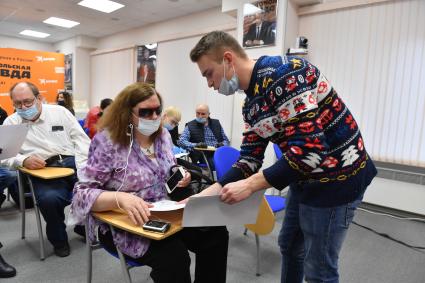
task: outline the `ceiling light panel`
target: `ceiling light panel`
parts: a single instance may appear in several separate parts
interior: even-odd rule
[[[78,3],[78,5],[79,5],[106,13],[110,13],[121,8],[125,6],[125,5],[113,1],[105,0],[84,0]]]
[[[71,28],[81,23],[70,20],[60,18],[56,17],[51,17],[43,21],[44,23],[53,25],[67,28]]]
[[[39,32],[31,30],[24,30],[19,33],[22,35],[24,35],[34,37],[41,38],[45,38],[49,36],[50,36],[50,34],[41,32]]]

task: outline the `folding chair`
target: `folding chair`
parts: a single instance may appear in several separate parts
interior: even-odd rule
[[[86,244],[87,264],[87,283],[91,283],[92,279],[92,251],[97,249],[102,248],[106,251],[111,255],[120,260],[120,264],[124,277],[126,283],[133,283],[130,275],[129,270],[134,267],[139,267],[144,266],[137,262],[130,260],[126,260],[123,254],[117,246],[116,250],[117,252],[112,251],[101,245],[101,244],[97,238],[93,243],[89,240],[88,223],[88,218],[87,216],[85,223]],[[114,229],[112,225],[109,225],[112,233],[114,233]]]
[[[34,204],[37,228],[39,236],[40,252],[40,260],[45,260],[45,251],[43,231],[41,221],[39,206],[35,196],[33,184],[31,180],[30,176],[32,176],[44,179],[52,179],[65,177],[74,174],[74,170],[70,168],[46,167],[42,169],[32,170],[21,167],[18,170],[18,185],[19,191],[20,209],[22,217],[22,234],[21,238],[24,239],[25,237],[25,197],[32,197]],[[28,183],[30,190],[29,194],[24,192],[24,186],[25,180]]]

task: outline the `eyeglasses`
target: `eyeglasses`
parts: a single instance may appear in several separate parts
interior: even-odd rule
[[[148,118],[152,116],[153,114],[154,113],[159,116],[162,112],[162,106],[160,106],[156,108],[140,108],[138,111],[138,116],[141,118]]]
[[[22,101],[13,101],[13,106],[16,108],[21,109],[22,107],[23,106],[28,107],[26,108],[33,106],[34,102],[36,101],[36,97],[32,98],[34,99],[26,99]]]

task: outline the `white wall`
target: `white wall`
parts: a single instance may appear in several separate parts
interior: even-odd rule
[[[420,166],[425,166],[425,115],[425,40],[425,0],[399,0],[316,13],[300,16],[299,32],[309,38],[309,60],[318,66],[331,82],[350,108],[360,125],[367,149],[373,158],[383,161]],[[400,185],[398,190],[388,186],[372,186],[369,194],[365,196],[365,201],[377,202],[381,205],[396,208],[407,207],[402,201],[407,195],[411,201],[409,211],[423,212],[423,201],[419,205],[416,200],[425,200],[425,189],[422,185],[414,188],[410,184]],[[345,4],[351,1],[340,1]]]
[[[195,108],[197,104],[205,103],[209,105],[212,118],[219,119],[224,129],[227,136],[231,138],[233,102],[233,96],[227,97],[219,94],[215,91],[208,88],[206,80],[201,75],[197,65],[191,62],[189,56],[190,49],[194,47],[202,36],[193,37],[165,42],[158,45],[157,78],[157,89],[162,94],[166,106],[172,105],[178,107],[182,112],[182,122],[179,126],[179,132],[183,131],[185,123],[195,118]],[[240,119],[239,123],[243,122]]]
[[[141,45],[158,42],[158,43],[170,40],[179,39],[190,37],[206,33],[213,30],[225,30],[234,29],[236,23],[234,18],[226,14],[223,14],[219,8],[215,8],[205,11],[185,16],[135,29],[99,39],[98,42],[98,48],[100,49],[119,48],[125,46]],[[181,56],[188,56],[185,54],[181,54]]]
[[[48,43],[39,42],[31,40],[26,40],[18,38],[4,36],[0,34],[0,48],[12,48],[28,50],[34,50],[50,52],[55,52],[54,46],[52,44]]]
[[[73,69],[72,80],[74,101],[80,101],[79,103],[75,103],[76,116],[80,114],[84,115],[90,105],[98,105],[98,100],[91,104],[90,81],[91,81],[90,74],[90,53],[97,48],[97,44],[96,39],[85,36],[78,36],[55,44],[55,50],[66,55],[69,54],[73,54]],[[79,104],[83,109],[77,109]],[[83,118],[82,116],[77,118]]]

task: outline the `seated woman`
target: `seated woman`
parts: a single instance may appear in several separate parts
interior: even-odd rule
[[[162,118],[163,125],[169,132],[171,136],[173,144],[177,147],[177,142],[179,138],[178,133],[178,127],[179,123],[181,120],[181,114],[180,110],[173,106],[170,106],[166,108],[165,107],[164,112]]]
[[[56,100],[57,104],[62,106],[66,108],[75,116],[75,112],[73,108],[73,100],[72,96],[69,92],[63,91],[57,94]]]
[[[80,180],[75,186],[71,209],[70,219],[82,223],[91,211],[105,211],[113,209],[119,209],[126,213],[134,224],[140,226],[149,219],[151,203],[168,198],[165,183],[169,176],[170,169],[176,162],[171,149],[172,144],[169,132],[161,127],[162,98],[152,87],[145,83],[135,83],[126,87],[117,97],[100,122],[99,131],[92,141],[86,167],[81,171]],[[154,282],[191,282],[190,273],[190,261],[188,249],[196,254],[195,282],[226,282],[228,232],[225,227],[197,228],[185,228],[174,235],[159,241],[155,241],[117,229],[113,236],[107,225],[98,223],[90,215],[89,220],[89,238],[93,239],[95,224],[99,224],[99,238],[102,244],[112,249],[116,246],[128,257],[152,268],[151,275]],[[188,186],[191,176],[187,174],[179,183],[180,187]]]

